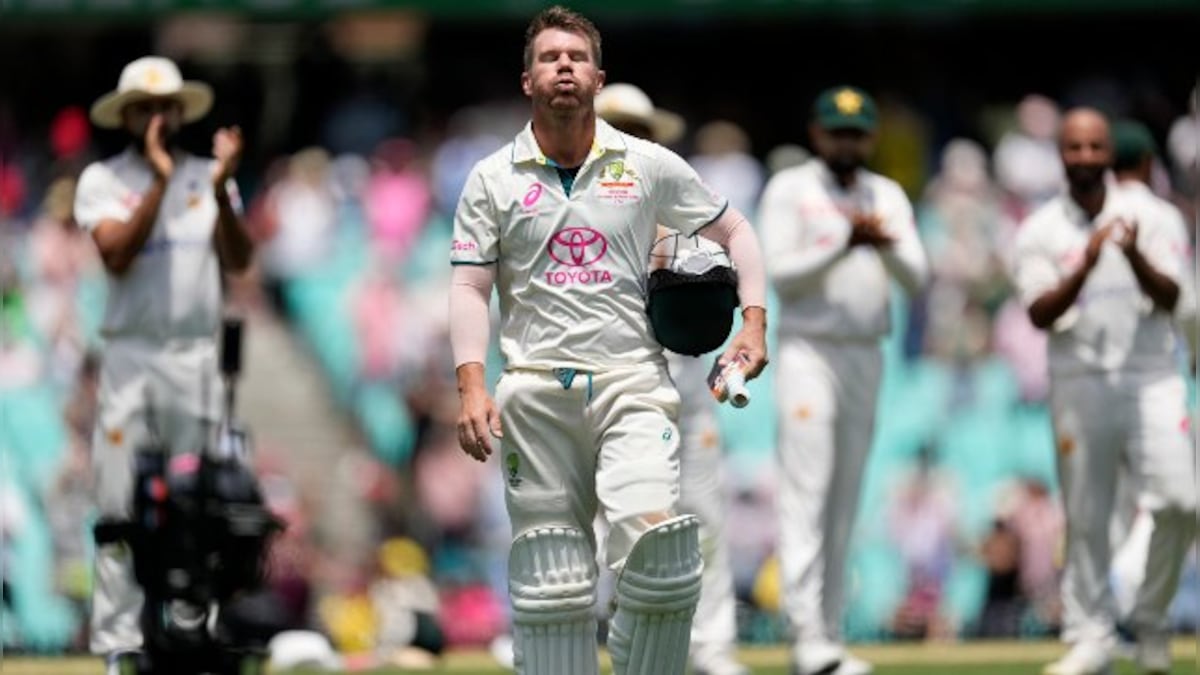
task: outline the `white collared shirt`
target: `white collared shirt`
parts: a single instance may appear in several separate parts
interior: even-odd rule
[[[451,264],[496,264],[501,316],[500,347],[509,368],[602,370],[662,360],[662,348],[653,337],[646,311],[647,266],[658,222],[689,236],[721,216],[728,202],[710,190],[682,158],[661,146],[619,132],[601,120],[597,120],[594,144],[568,195],[554,166],[539,149],[530,124],[510,144],[476,164],[469,177],[456,210]]]
[[[1124,370],[1174,370],[1175,337],[1171,315],[1156,306],[1142,291],[1127,258],[1114,241],[1115,232],[1104,244],[1096,266],[1091,270],[1074,305],[1055,322],[1050,331],[1048,356],[1051,375]],[[1154,269],[1179,284],[1186,268],[1187,250],[1186,232],[1181,221],[1175,221],[1150,192],[1134,186],[1108,186],[1102,212],[1090,219],[1068,194],[1060,194],[1028,217],[1022,224],[1017,236],[1013,276],[1021,300],[1026,309],[1082,265],[1087,244],[1095,229],[1119,218],[1138,223],[1138,249]]]
[[[213,238],[218,211],[212,186],[213,160],[178,152],[175,166],[150,236],[125,276],[108,275],[108,295],[101,331],[106,338],[141,337],[155,340],[215,337],[222,312],[219,269]],[[89,233],[105,219],[128,223],[154,177],[149,166],[133,147],[122,153],[89,165],[80,176],[75,199],[75,220]],[[228,188],[236,210],[242,210],[232,179]]]
[[[867,170],[860,170],[852,187],[844,190],[822,160],[814,159],[778,173],[767,183],[759,210],[765,259],[769,277],[781,301],[780,335],[838,339],[874,340],[890,332],[890,279],[894,277],[910,294],[918,290],[928,278],[928,265],[914,222],[913,209],[897,182]],[[896,240],[893,245],[877,249],[867,246],[847,246],[853,229],[848,216],[855,211],[880,216],[883,230]]]

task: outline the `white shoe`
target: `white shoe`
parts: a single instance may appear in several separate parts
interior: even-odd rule
[[[502,667],[508,670],[515,670],[514,642],[513,637],[507,634],[502,634],[493,639],[489,646],[489,651],[494,660]]]
[[[874,672],[872,664],[845,653],[838,668],[834,671],[834,675],[869,675]]]
[[[1081,642],[1076,644],[1059,660],[1045,666],[1042,675],[1109,675],[1112,671],[1112,650],[1103,645],[1093,643]]]
[[[1135,659],[1139,667],[1148,675],[1165,675],[1170,672],[1172,661],[1169,639],[1164,635],[1149,636],[1143,635],[1138,638],[1135,654]]]
[[[844,649],[841,645],[829,643],[809,643],[795,647],[796,656],[793,671],[796,675],[835,675],[840,672],[841,663],[847,656]]]

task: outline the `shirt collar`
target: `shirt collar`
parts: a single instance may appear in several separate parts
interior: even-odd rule
[[[1105,199],[1101,209],[1095,219],[1089,217],[1070,194],[1069,189],[1065,189],[1062,195],[1063,212],[1069,222],[1080,225],[1090,225],[1113,207],[1115,203],[1115,197],[1121,187],[1110,184],[1105,186]]]
[[[551,164],[550,160],[543,154],[538,145],[532,129],[532,122],[528,122],[514,140],[511,163],[518,164],[528,162],[533,162],[543,166]],[[602,156],[607,152],[625,151],[627,148],[624,137],[613,127],[598,117],[595,124],[595,134],[590,152],[585,163]]]
[[[848,188],[844,187],[837,179],[824,160],[818,157],[814,157],[811,161],[815,164],[817,173],[821,181],[836,190],[845,194],[849,194],[862,189],[864,177],[864,172],[861,168],[856,170],[855,180],[852,186]]]

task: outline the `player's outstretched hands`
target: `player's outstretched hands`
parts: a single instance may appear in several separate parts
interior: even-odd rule
[[[218,129],[214,134],[212,152],[216,162],[213,169],[213,183],[219,185],[224,185],[233,175],[236,171],[243,152],[243,137],[239,126]]]
[[[149,122],[145,133],[144,144],[146,159],[159,178],[169,179],[173,173],[174,162],[164,143],[164,133],[163,126],[165,122],[162,113],[155,113]]]
[[[1088,270],[1094,267],[1097,262],[1102,251],[1105,240],[1108,239],[1118,221],[1113,221],[1097,229],[1090,237],[1085,249],[1084,262]]]
[[[481,385],[463,389],[460,395],[461,405],[457,426],[459,442],[464,452],[480,462],[485,462],[492,452],[491,437],[501,438],[502,434],[498,409],[484,387]]]
[[[747,364],[743,368],[746,380],[750,380],[758,376],[768,363],[766,339],[766,319],[765,310],[760,307],[748,307],[743,312],[743,325],[719,360],[721,364],[726,364],[739,357]]]
[[[1118,218],[1109,225],[1112,229],[1113,240],[1122,250],[1126,256],[1130,256],[1136,251],[1138,236],[1138,224],[1136,220],[1130,221],[1126,221],[1122,218]]]

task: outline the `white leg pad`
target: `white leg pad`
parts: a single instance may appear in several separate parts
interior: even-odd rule
[[[616,611],[610,623],[609,647],[615,675],[683,675],[687,667],[692,619],[700,596],[703,565],[699,544],[699,519],[685,514],[660,523],[645,532],[635,543],[619,575],[616,587]]]
[[[512,544],[509,563],[509,588],[513,609],[515,670],[521,675],[598,675],[597,624],[593,609],[596,593],[597,570],[591,545],[585,533],[573,528],[540,528],[521,534]]]

